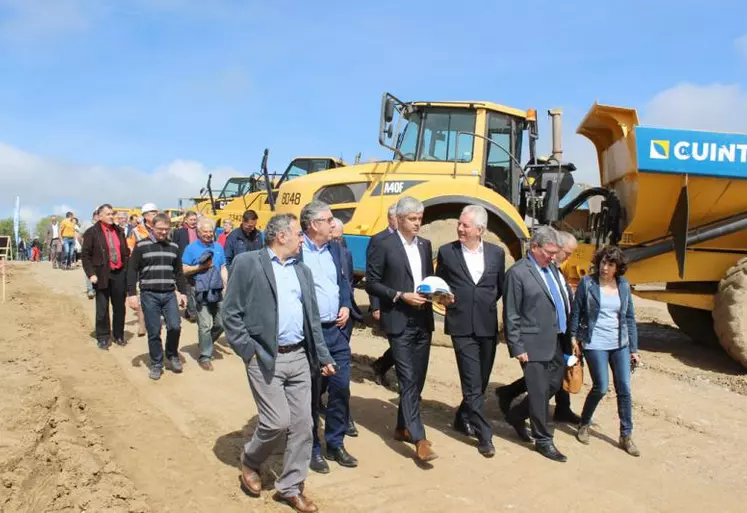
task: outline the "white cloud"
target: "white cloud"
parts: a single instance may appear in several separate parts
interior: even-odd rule
[[[642,118],[642,124],[656,127],[735,132],[747,132],[747,92],[738,84],[715,84],[701,85],[683,83],[659,93],[645,106]]]
[[[89,26],[90,6],[84,0],[0,0],[0,7],[4,12],[3,18],[0,22],[0,35],[6,39],[16,41],[35,41],[85,31]]]
[[[3,185],[0,189],[0,217],[12,216],[15,197],[21,196],[21,216],[32,228],[39,218],[53,213],[60,215],[69,210],[74,211],[83,222],[97,205],[106,202],[119,206],[137,207],[146,202],[154,202],[161,208],[178,207],[178,199],[197,195],[206,182],[208,174],[212,173],[214,187],[221,187],[227,178],[239,174],[231,168],[208,169],[203,163],[186,160],[176,160],[151,172],[130,168],[112,168],[104,166],[68,163],[45,158],[25,152],[8,144],[0,143],[0,181]]]

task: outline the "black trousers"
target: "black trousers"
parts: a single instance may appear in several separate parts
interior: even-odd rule
[[[108,283],[104,284],[98,283],[94,286],[96,293],[96,336],[97,340],[104,340],[108,339],[110,335],[117,339],[124,339],[126,284],[126,273],[125,269],[120,269],[115,271],[111,271]],[[110,324],[109,308],[110,302],[113,313]]]
[[[511,398],[511,401],[523,393],[527,392],[526,378],[522,377],[510,384],[505,386],[506,391],[506,396]],[[570,394],[561,387],[555,395],[556,413],[560,411],[571,411],[571,403]]]
[[[420,416],[420,398],[425,382],[429,361],[432,333],[426,327],[426,322],[418,317],[409,318],[407,327],[401,334],[388,336],[395,364],[395,369],[399,383],[399,404],[397,422],[397,429],[407,429],[412,440],[416,442],[426,438],[425,429]]]
[[[509,411],[507,419],[511,424],[523,422],[529,417],[532,434],[537,445],[550,445],[553,441],[553,435],[548,428],[548,412],[549,400],[561,387],[564,370],[564,362],[563,353],[560,341],[558,341],[553,359],[549,361],[529,361],[522,365],[528,393],[526,397]]]
[[[460,379],[463,399],[456,413],[455,423],[463,426],[468,421],[475,429],[481,442],[489,442],[492,437],[492,429],[484,414],[485,391],[488,385],[495,358],[497,345],[497,337],[459,337],[453,336],[452,338]]]

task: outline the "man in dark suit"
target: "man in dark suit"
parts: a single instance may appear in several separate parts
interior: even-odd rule
[[[423,389],[427,372],[434,321],[432,307],[424,296],[415,292],[418,285],[424,278],[433,274],[431,242],[418,236],[424,210],[422,203],[413,197],[405,196],[398,201],[396,208],[398,231],[375,245],[367,262],[366,280],[368,293],[379,298],[382,328],[387,334],[395,363],[395,368],[399,382],[400,401],[394,439],[414,443],[418,460],[425,462],[438,458],[427,438],[420,414],[419,398]]]
[[[526,257],[517,262],[507,271],[504,295],[504,329],[510,355],[521,363],[528,392],[527,396],[509,411],[506,419],[524,441],[534,441],[536,449],[544,456],[556,461],[564,462],[568,459],[556,449],[547,421],[549,399],[560,388],[564,370],[563,345],[568,323],[567,310],[568,299],[560,281],[559,274],[552,263],[560,248],[557,232],[549,226],[541,226],[534,231]],[[531,435],[527,432],[525,421],[530,418]]]
[[[456,298],[455,302],[447,306],[445,318],[445,333],[451,335],[460,377],[463,399],[456,413],[453,425],[455,429],[468,436],[476,436],[478,440],[478,452],[487,458],[495,455],[495,449],[492,443],[492,429],[484,414],[485,392],[494,363],[498,339],[497,301],[502,297],[505,272],[505,256],[502,248],[482,240],[488,221],[487,211],[482,206],[472,205],[463,208],[457,227],[458,240],[440,247],[438,252],[436,272],[449,286]]]
[[[331,239],[340,244],[341,250],[343,276],[345,277],[348,283],[350,291],[352,309],[351,310],[351,317],[355,322],[363,322],[363,315],[359,307],[356,302],[354,295],[354,271],[352,254],[347,245],[343,236],[344,223],[338,218],[334,218],[334,223],[331,234]],[[352,331],[352,323],[351,325],[351,333]]]
[[[85,232],[82,245],[82,265],[86,275],[95,289],[96,303],[96,335],[98,348],[108,350],[110,335],[114,338],[116,344],[122,346],[126,344],[124,336],[126,285],[126,273],[129,251],[122,229],[114,223],[114,216],[111,204],[105,204],[97,209],[99,221]],[[110,302],[113,310],[113,316],[110,323],[109,312]]]
[[[374,246],[397,230],[396,202],[389,206],[388,213],[388,227],[370,238],[366,253],[366,262],[370,259]],[[388,386],[388,381],[385,374],[394,366],[394,361],[391,348],[388,348],[380,358],[375,361],[372,365],[376,382],[384,386]],[[369,301],[371,313],[373,318],[376,323],[380,323],[380,316],[381,312],[379,298],[369,294]]]
[[[300,260],[311,270],[325,344],[336,364],[336,374],[327,379],[328,400],[325,417],[326,458],[337,462],[343,467],[356,467],[359,462],[344,448],[344,438],[348,425],[351,367],[352,363],[350,340],[352,331],[350,291],[349,284],[343,274],[342,253],[340,244],[330,240],[334,219],[328,203],[314,200],[302,208],[300,220],[304,234]],[[322,455],[321,444],[318,434],[319,408],[322,391],[322,376],[318,373],[312,373],[312,395],[313,442],[310,469],[320,473],[328,473],[330,469]]]
[[[568,300],[567,319],[571,319],[571,308],[573,304],[573,292],[559,268],[573,253],[577,246],[577,240],[573,235],[567,232],[559,231],[558,236],[562,247],[556,255],[553,264],[557,269],[561,287],[565,289]],[[570,394],[561,387],[555,395],[555,407],[553,416],[554,422],[561,422],[576,426],[581,422],[581,417],[572,411]],[[525,379],[522,377],[510,384],[496,388],[496,393],[501,411],[506,415],[514,399],[527,391]],[[565,354],[571,354],[571,336],[569,328],[564,338],[563,350]]]
[[[172,235],[172,241],[178,245],[179,249],[179,258],[181,259],[187,246],[198,239],[197,230],[197,213],[193,211],[187,211],[184,216],[183,222],[183,226],[175,230]],[[185,312],[185,318],[192,322],[196,322],[198,314],[194,291],[195,283],[194,277],[187,277],[187,284],[188,289],[187,298],[187,306]]]

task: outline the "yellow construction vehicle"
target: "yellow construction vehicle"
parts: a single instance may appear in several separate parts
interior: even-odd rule
[[[325,170],[341,168],[346,165],[343,160],[332,157],[297,157],[292,160],[282,174],[269,173],[267,166],[269,150],[265,149],[260,167],[261,172],[251,176],[251,186],[247,188],[246,193],[228,202],[219,209],[213,209],[211,217],[220,222],[225,219],[231,219],[235,225],[240,222],[245,211],[250,209],[257,212],[259,219],[257,225],[259,229],[263,229],[274,208],[274,204],[277,198],[277,189],[284,184],[299,177],[305,176]]]
[[[554,154],[550,159],[542,160],[535,157],[537,134],[536,110],[526,111],[482,101],[436,102],[403,102],[387,92],[382,98],[379,143],[393,152],[392,160],[373,162],[320,172],[282,184],[277,192],[277,211],[298,214],[304,205],[315,198],[330,204],[334,215],[343,221],[345,240],[353,255],[355,272],[360,275],[365,272],[367,244],[371,236],[387,227],[387,208],[405,194],[421,200],[425,207],[421,235],[431,240],[435,252],[443,244],[456,238],[456,223],[463,207],[469,204],[483,205],[489,213],[487,240],[504,245],[509,263],[520,257],[532,223],[542,223],[552,220],[550,213],[557,212],[559,201],[573,185],[573,164],[560,162],[560,110],[549,111],[555,133]],[[528,165],[521,167],[522,149],[526,138],[529,151]],[[528,228],[525,218],[533,219]]]
[[[577,203],[594,197],[601,198],[601,212],[590,217],[587,229],[580,235],[585,241],[567,264],[567,270],[576,280],[589,271],[591,257],[596,248],[605,244],[619,244],[630,260],[627,276],[639,297],[665,302],[674,321],[681,330],[696,341],[720,343],[731,357],[747,367],[747,209],[747,135],[642,127],[639,123],[636,110],[595,104],[580,125],[577,131],[592,141],[597,148],[601,187],[585,190],[572,202],[559,212],[559,222],[571,212]]]

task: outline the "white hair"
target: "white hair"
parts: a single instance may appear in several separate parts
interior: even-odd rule
[[[389,206],[387,213],[388,217],[395,217],[396,215],[397,202],[396,202]]]
[[[565,246],[572,243],[577,243],[577,240],[575,236],[569,232],[565,231],[558,231],[557,233],[559,241],[561,246]]]
[[[338,218],[336,217],[332,219],[335,226],[341,228],[339,229],[343,229],[344,223]]]
[[[486,229],[488,221],[488,215],[487,210],[483,207],[479,205],[467,205],[462,209],[462,214],[472,214],[475,226],[480,229]]]
[[[557,246],[561,246],[558,235],[558,232],[550,226],[543,225],[535,229],[530,240],[530,244],[536,244],[541,247],[551,244]]]
[[[403,217],[415,213],[422,213],[424,210],[424,205],[418,200],[410,196],[403,196],[396,204],[396,215],[399,217]]]
[[[202,216],[204,217],[199,217],[197,223],[197,228],[199,229],[207,226],[214,230],[215,225],[214,221],[211,218]]]
[[[300,214],[300,223],[303,231],[307,231],[311,221],[318,219],[322,212],[330,210],[330,206],[326,203],[319,200],[313,200],[303,207]]]

